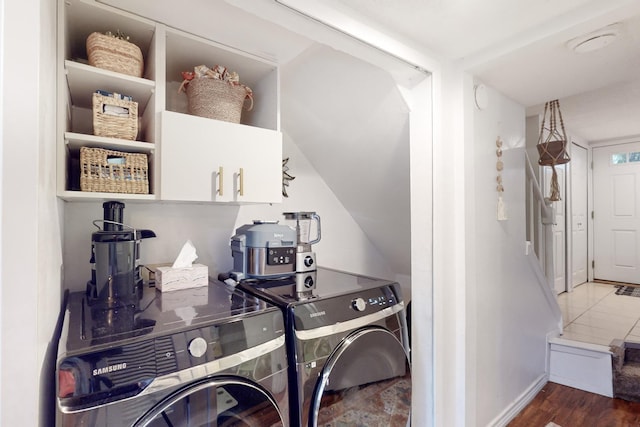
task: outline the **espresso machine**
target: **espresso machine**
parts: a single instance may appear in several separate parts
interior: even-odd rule
[[[124,203],[113,201],[103,203],[103,219],[92,222],[99,229],[92,234],[91,260],[91,279],[87,284],[87,303],[95,309],[108,309],[128,307],[137,310],[142,290],[142,280],[140,272],[140,243],[142,239],[157,237],[152,230],[136,229],[123,223],[123,217]]]

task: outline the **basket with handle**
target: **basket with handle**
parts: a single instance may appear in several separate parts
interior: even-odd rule
[[[253,106],[252,98],[249,97],[246,87],[241,85],[232,85],[225,81],[211,78],[202,77],[191,80],[186,87],[188,102],[188,110],[190,114],[240,124],[243,106],[248,97],[252,102],[247,109],[247,111],[251,110]]]
[[[144,65],[142,52],[140,48],[134,44],[122,38],[107,34],[102,34],[97,32],[93,32],[87,37],[86,46],[89,64],[96,67],[133,76],[142,78]]]
[[[130,153],[98,148],[80,147],[80,187],[82,191],[95,192],[139,194],[149,194],[148,163],[147,155],[143,153]]]

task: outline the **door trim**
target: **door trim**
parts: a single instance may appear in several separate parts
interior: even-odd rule
[[[591,213],[593,210],[593,187],[592,146],[581,141],[570,138],[571,146],[574,144],[586,150],[587,160],[587,231],[587,282],[593,281],[593,267],[592,269],[594,243],[593,236],[593,219]],[[566,225],[567,253],[567,292],[571,292],[574,288],[572,279],[573,273],[573,238],[571,230],[572,226],[573,208],[573,195],[567,190],[568,200]],[[567,189],[572,189],[572,171],[573,165],[569,161],[569,172],[567,175],[568,182]]]

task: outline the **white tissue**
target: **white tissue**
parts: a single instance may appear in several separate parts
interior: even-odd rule
[[[179,268],[192,267],[193,262],[198,258],[195,248],[190,240],[186,240],[188,241],[184,244],[172,266],[172,268]]]

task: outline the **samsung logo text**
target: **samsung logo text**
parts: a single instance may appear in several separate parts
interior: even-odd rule
[[[93,376],[95,376],[114,372],[126,369],[127,366],[126,361],[122,363],[116,364],[101,368],[97,368],[92,371]]]

